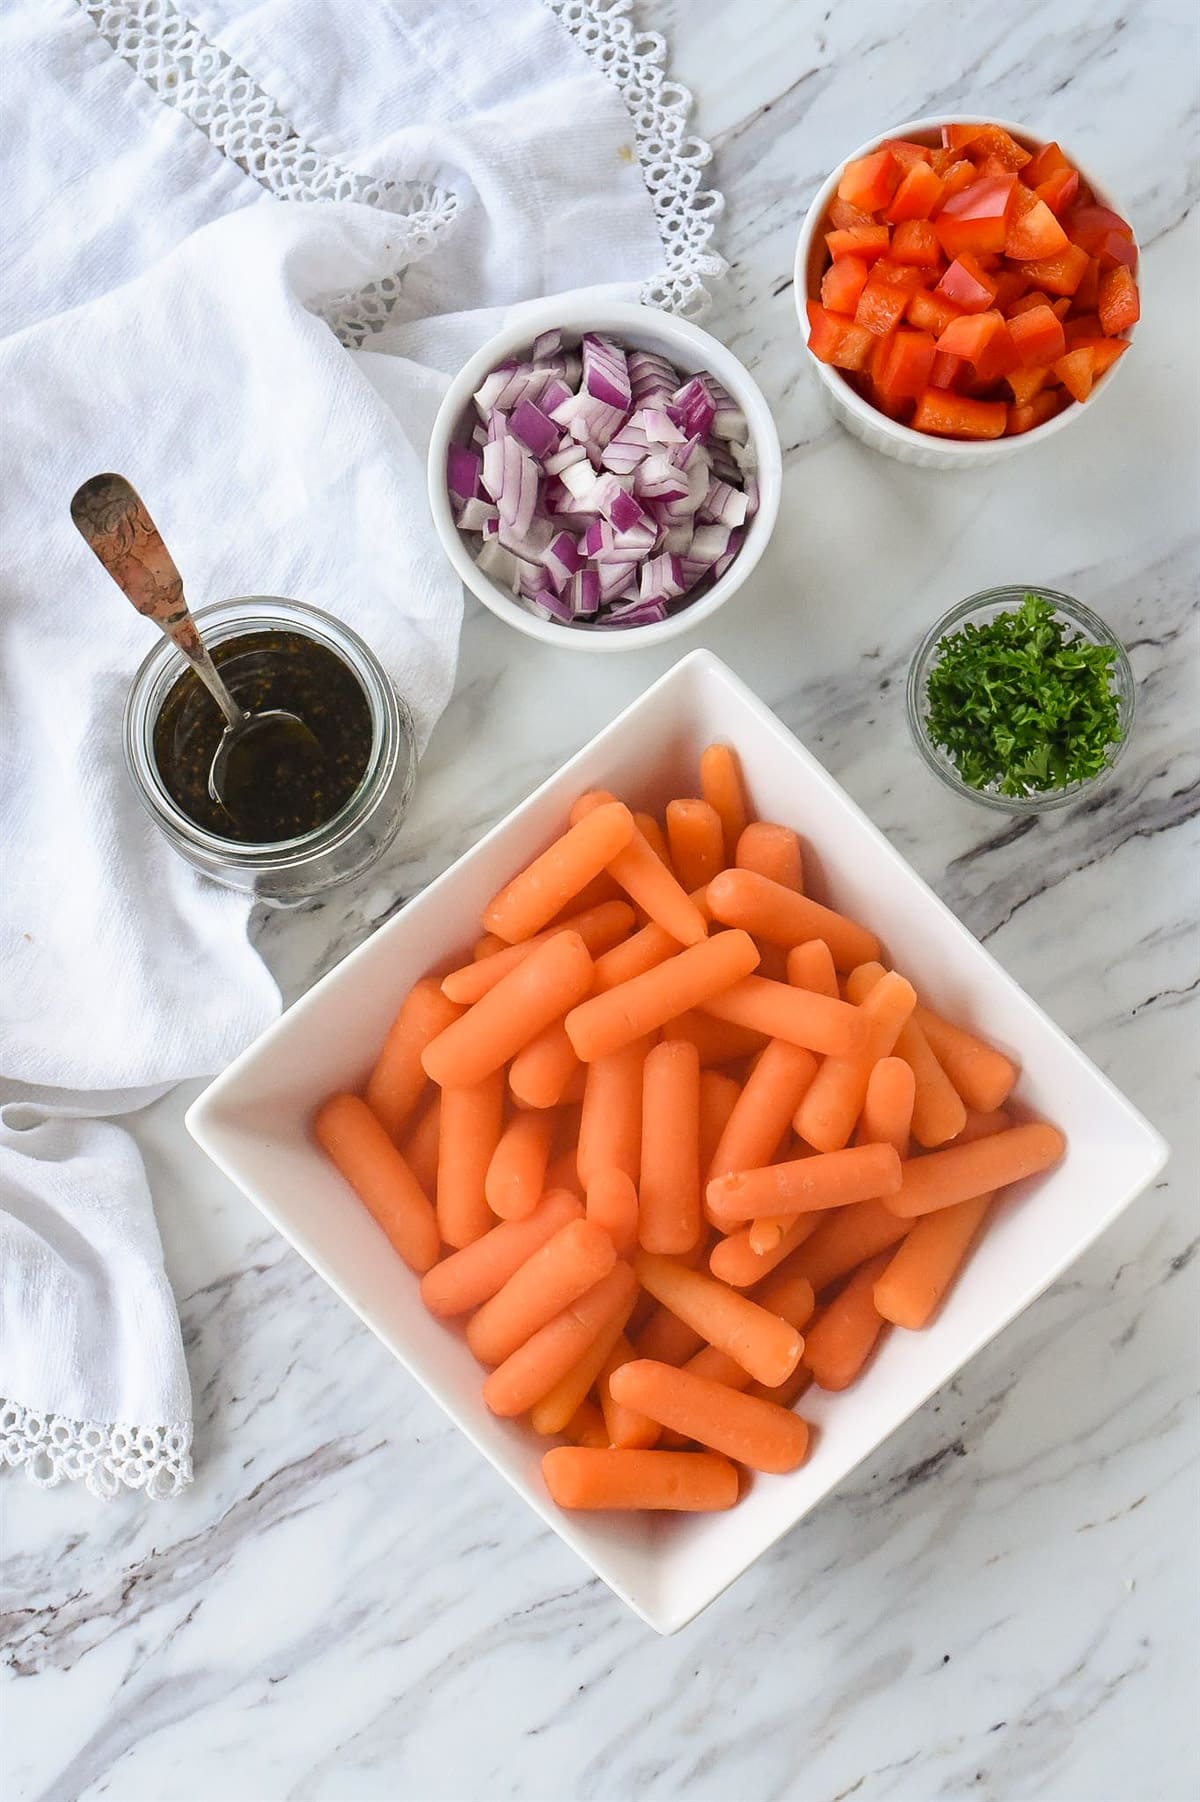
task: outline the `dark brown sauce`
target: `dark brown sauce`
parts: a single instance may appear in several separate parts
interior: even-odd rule
[[[278,707],[296,715],[309,729],[309,735],[267,727],[249,737],[234,754],[225,788],[226,807],[216,804],[208,793],[209,771],[225,724],[223,715],[194,672],[188,669],[169,690],[154,726],[153,754],[164,785],[182,812],[203,830],[242,843],[276,843],[303,835],[330,821],[353,795],[367,768],[373,736],[369,704],[357,676],[333,651],[298,632],[264,630],[229,638],[213,649],[213,659],[235,700],[251,714]]]

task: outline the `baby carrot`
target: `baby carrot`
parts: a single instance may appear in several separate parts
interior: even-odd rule
[[[682,1364],[704,1344],[704,1336],[666,1307],[658,1307],[635,1339],[636,1355],[673,1364]]]
[[[409,1125],[400,1145],[402,1154],[427,1197],[435,1196],[439,1153],[440,1091],[431,1085],[431,1094]]]
[[[812,1372],[803,1360],[783,1384],[772,1387],[752,1382],[746,1393],[754,1397],[773,1402],[782,1407],[791,1409],[799,1398],[812,1386]]]
[[[885,1320],[912,1331],[924,1327],[936,1311],[958,1271],[993,1199],[988,1193],[923,1216],[917,1220],[874,1285],[873,1297],[877,1310]]]
[[[758,1303],[799,1330],[805,1326],[815,1308],[815,1298],[811,1285],[806,1278],[781,1271],[775,1279],[765,1282],[756,1299]],[[681,1367],[693,1374],[709,1378],[737,1390],[748,1390],[752,1380],[748,1372],[726,1353],[706,1344]]]
[[[536,1111],[519,1111],[503,1131],[489,1164],[485,1179],[485,1194],[489,1207],[501,1220],[525,1218],[532,1212],[543,1194],[555,1122],[548,1113]]]
[[[803,859],[799,837],[791,829],[775,823],[759,821],[748,824],[737,841],[734,863],[737,868],[750,870],[796,892],[803,892]]]
[[[982,1138],[989,1137],[1012,1126],[1015,1122],[1011,1114],[1003,1108],[982,1112],[967,1108],[963,1127],[957,1138],[957,1144],[970,1143]]]
[[[819,1293],[869,1259],[899,1242],[909,1230],[909,1224],[896,1218],[881,1200],[868,1200],[852,1206],[833,1210],[819,1219],[818,1229],[796,1255],[796,1269],[810,1280],[815,1291]]]
[[[483,1386],[483,1402],[493,1413],[511,1418],[529,1409],[573,1368],[615,1314],[624,1318],[636,1294],[636,1280],[630,1265],[618,1261],[603,1278],[539,1329],[488,1376]]]
[[[719,1019],[764,1033],[829,1057],[844,1057],[860,1051],[867,1042],[867,1023],[859,1011],[843,1002],[758,976],[747,975],[697,1004],[703,1011]],[[710,942],[720,946],[732,934],[723,932]]]
[[[643,1065],[649,1042],[641,1038],[588,1064],[576,1154],[579,1176],[585,1187],[599,1170],[621,1169],[636,1184],[640,1173],[642,1121]]]
[[[356,1096],[344,1094],[332,1097],[321,1106],[314,1117],[313,1132],[320,1145],[362,1201],[408,1266],[419,1273],[426,1271],[436,1262],[440,1247],[434,1209],[383,1126],[365,1102]]]
[[[614,1371],[637,1356],[628,1338],[623,1334],[618,1337],[602,1368],[597,1386],[609,1443],[620,1449],[649,1449],[657,1443],[660,1436],[660,1427],[648,1417],[626,1408],[611,1397],[610,1379]]]
[[[916,1019],[915,1011],[902,1025],[894,1043],[895,1053],[909,1065],[914,1077],[915,1087],[911,1126],[912,1135],[922,1147],[937,1146],[959,1135],[965,1119],[965,1106],[932,1050]],[[847,977],[847,997],[859,1006],[865,1003],[867,995],[884,979],[884,969],[879,963],[871,962],[858,967]]]
[[[649,1252],[684,1254],[696,1245],[701,1229],[699,1149],[699,1061],[695,1048],[685,1041],[664,1041],[650,1050],[644,1059],[638,1230],[639,1244]]]
[[[818,1386],[828,1391],[839,1391],[847,1387],[861,1372],[885,1325],[873,1299],[874,1284],[888,1263],[888,1254],[881,1254],[861,1266],[847,1285],[831,1299],[810,1323],[805,1344],[805,1362]]]
[[[749,1288],[766,1276],[816,1231],[825,1216],[815,1213],[796,1215],[784,1232],[778,1237],[769,1251],[759,1254],[751,1243],[752,1224],[729,1234],[714,1245],[709,1256],[709,1270],[720,1280],[738,1288]]]
[[[768,1043],[751,1072],[734,1107],[706,1173],[706,1178],[768,1164],[777,1151],[797,1108],[817,1073],[817,1062],[808,1050],[775,1038]]]
[[[569,1084],[581,1067],[569,1040],[562,1019],[556,1019],[534,1036],[513,1058],[508,1071],[509,1088],[515,1099],[523,1106],[533,1108],[553,1108],[562,1100]]]
[[[597,959],[595,965],[594,992],[602,993],[662,963],[680,949],[680,942],[654,921],[650,922]]]
[[[566,930],[577,931],[592,957],[596,957],[613,948],[633,930],[636,917],[626,901],[612,900],[570,916],[558,926],[551,927],[518,944],[503,947],[487,957],[475,961],[449,973],[442,981],[442,993],[461,1006],[472,1006],[505,975],[555,932]]]
[[[836,999],[839,995],[836,971],[829,948],[822,939],[811,939],[793,947],[787,954],[787,980],[793,985]]]
[[[426,1307],[437,1316],[448,1317],[466,1313],[495,1295],[516,1271],[565,1225],[584,1216],[582,1204],[564,1189],[549,1189],[532,1214],[523,1220],[501,1222],[470,1245],[449,1255],[427,1272],[422,1281],[421,1294]]]
[[[824,940],[838,969],[848,970],[879,955],[879,944],[874,935],[852,920],[748,869],[726,869],[709,884],[707,898],[714,919],[788,948],[815,937]]]
[[[726,1510],[738,1500],[739,1482],[736,1466],[716,1454],[609,1449],[561,1446],[548,1450],[542,1460],[543,1477],[553,1500],[562,1508],[573,1510],[664,1510],[701,1512]]]
[[[541,1031],[579,1002],[592,986],[592,960],[579,934],[567,929],[549,938],[506,975],[484,996],[427,1045],[421,1057],[427,1074],[444,1088],[468,1086],[495,1072]]]
[[[756,1379],[770,1383],[784,1381],[800,1357],[802,1342],[798,1333],[785,1322],[745,1296],[700,1271],[694,1271],[670,1259],[642,1252],[634,1264],[641,1285],[709,1342],[730,1355]]]
[[[438,1226],[443,1240],[456,1249],[465,1247],[489,1231],[496,1222],[486,1199],[486,1175],[501,1135],[503,1120],[503,1077],[499,1071],[470,1087],[443,1090],[439,1121],[439,1148],[436,1205]]]
[[[901,1163],[892,1145],[869,1145],[849,1148],[722,1176],[707,1184],[707,1202],[719,1224],[727,1221],[733,1224],[771,1214],[794,1214],[849,1204],[886,1195],[893,1198],[901,1187]]]
[[[538,1434],[549,1435],[563,1431],[596,1382],[625,1326],[634,1305],[635,1294],[630,1292],[620,1308],[608,1318],[581,1358],[532,1406],[529,1423]]]
[[[931,1048],[965,1103],[981,1112],[986,1112],[1001,1106],[1011,1091],[1017,1076],[1016,1066],[999,1051],[974,1035],[944,1020],[922,1005],[917,1006],[915,1017]]]
[[[480,961],[496,952],[505,948],[505,942],[496,935],[491,933],[485,933],[475,941],[472,950],[472,960]]]
[[[608,869],[619,885],[646,914],[684,945],[698,944],[706,938],[708,929],[706,917],[641,833],[636,833],[609,861]]]
[[[656,1029],[677,1014],[710,999],[748,975],[758,962],[758,953],[747,934],[730,930],[685,948],[667,961],[617,987],[576,1005],[566,1016],[566,1028],[579,1058],[588,1063],[620,1048]],[[520,972],[505,980],[514,981]]]
[[[1065,1151],[1066,1140],[1058,1129],[1046,1123],[1033,1123],[1012,1128],[972,1142],[934,1151],[904,1164],[902,1181],[897,1191],[886,1196],[888,1208],[900,1218],[910,1219],[998,1189],[1038,1173],[1057,1163]]]
[[[631,1257],[637,1249],[639,1212],[638,1192],[626,1171],[613,1167],[594,1169],[586,1188],[586,1217],[606,1230],[619,1257]]]
[[[705,885],[725,867],[722,821],[708,801],[682,797],[668,802],[665,815],[667,839],[672,867],[683,887],[688,891]]]
[[[780,1473],[797,1468],[806,1455],[809,1435],[807,1425],[799,1417],[773,1403],[746,1396],[713,1379],[649,1360],[636,1360],[615,1372],[611,1384],[616,1399],[645,1413],[668,1428],[760,1471]]]
[[[493,898],[483,913],[483,925],[511,945],[533,936],[605,869],[636,832],[631,813],[623,804],[615,801],[600,805],[572,826]]]
[[[819,1212],[807,1215],[793,1215],[779,1214],[758,1216],[750,1222],[748,1230],[749,1245],[754,1254],[760,1258],[769,1255],[783,1243],[797,1219],[817,1221]],[[788,1242],[793,1245],[798,1241],[793,1239]]]
[[[890,1143],[902,1160],[907,1157],[916,1086],[914,1072],[906,1061],[896,1056],[884,1056],[873,1068],[869,1077],[859,1125],[859,1142]]]
[[[555,1157],[547,1168],[545,1185],[547,1190],[566,1190],[577,1198],[582,1212],[584,1189],[578,1174],[576,1156],[574,1150],[568,1150]]]
[[[916,999],[912,986],[895,972],[888,972],[869,990],[856,1010],[868,1027],[865,1045],[851,1056],[827,1057],[796,1112],[795,1127],[802,1138],[820,1152],[838,1151],[848,1144],[864,1104],[871,1070],[879,1059],[890,1055],[903,1022],[911,1015]]]
[[[702,1068],[737,1062],[760,1051],[766,1042],[766,1035],[716,1019],[703,1012],[687,1010],[664,1024],[664,1035],[673,1039],[686,1039],[696,1046]]]
[[[481,1363],[496,1366],[609,1273],[617,1260],[609,1236],[592,1222],[576,1219],[567,1223],[529,1258],[472,1317],[465,1331],[469,1348]]]
[[[443,995],[435,978],[423,978],[411,988],[388,1032],[365,1091],[366,1103],[394,1139],[403,1129],[426,1087],[427,1077],[421,1061],[423,1049],[463,1012]]]
[[[750,814],[739,762],[735,751],[727,744],[715,743],[706,748],[700,759],[701,788],[704,799],[715,809],[722,823],[726,865],[734,862],[737,845],[747,825]]]
[[[606,1449],[610,1446],[610,1439],[602,1411],[590,1400],[584,1400],[563,1429],[564,1436],[575,1446]]]

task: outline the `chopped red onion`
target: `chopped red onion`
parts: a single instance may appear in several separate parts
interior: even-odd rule
[[[598,612],[600,604],[600,580],[598,572],[592,569],[582,568],[571,577],[566,593],[574,614],[579,617],[593,616]]]
[[[736,491],[725,482],[713,479],[709,484],[699,516],[702,520],[712,520],[729,527],[737,527],[743,524],[747,515],[747,498],[744,492]]]
[[[628,363],[632,400],[635,406],[643,405],[650,400],[660,403],[668,401],[678,385],[677,372],[668,361],[657,353],[639,350],[629,352]]]
[[[479,495],[482,470],[481,456],[475,448],[451,442],[447,456],[447,486],[452,496],[464,501],[471,499]]]
[[[498,508],[481,497],[473,497],[464,502],[456,517],[456,523],[461,530],[483,533],[486,525],[495,520],[498,525]]]
[[[509,423],[512,434],[540,461],[544,462],[559,446],[560,434],[557,428],[537,404],[524,397],[513,410]]]
[[[563,349],[561,329],[554,328],[537,335],[531,348],[530,356],[533,363],[541,363],[560,355]]]
[[[589,462],[585,446],[572,442],[542,460],[544,475],[551,477],[559,475],[566,469],[576,464]]]
[[[708,437],[715,415],[715,402],[704,375],[695,375],[671,396],[672,405],[682,413],[681,424],[689,436]]]
[[[631,385],[625,351],[611,340],[598,334],[584,334],[581,344],[584,388],[590,396],[624,413],[629,411],[632,401]]]

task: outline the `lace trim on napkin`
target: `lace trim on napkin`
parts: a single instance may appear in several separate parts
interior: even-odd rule
[[[77,0],[101,36],[160,99],[181,111],[217,150],[277,197],[305,201],[350,199],[383,208],[407,219],[406,263],[419,260],[456,216],[457,196],[433,183],[372,178],[340,166],[309,146],[251,77],[168,0]],[[659,34],[636,31],[630,17],[634,0],[542,0],[621,94],[634,126],[637,153],[665,251],[666,267],[641,287],[644,303],[678,313],[701,313],[709,301],[703,278],[722,276],[728,265],[709,245],[724,200],[717,191],[700,189],[700,171],[712,158],[709,144],[685,132],[694,101],[689,91],[666,77],[667,44]],[[322,313],[342,342],[354,348],[385,326],[402,291],[403,268],[394,275],[332,301]]]
[[[0,1398],[0,1463],[23,1469],[30,1480],[42,1487],[53,1487],[64,1480],[83,1481],[90,1492],[100,1499],[113,1499],[122,1488],[143,1489],[151,1499],[166,1499],[179,1493],[192,1479],[191,1423],[149,1428],[72,1420],[57,1414],[42,1414]]]

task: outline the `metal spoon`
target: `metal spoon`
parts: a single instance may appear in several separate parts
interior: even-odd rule
[[[267,731],[280,735],[281,741],[320,750],[313,732],[296,714],[278,708],[248,714],[232,697],[213,662],[188,607],[181,578],[159,532],[137,492],[125,478],[109,472],[93,476],[76,491],[69,506],[73,522],[106,571],[139,612],[153,620],[189,662],[227,719],[207,776],[209,797],[232,814],[235,810],[231,803],[253,774],[241,754],[249,738]]]

